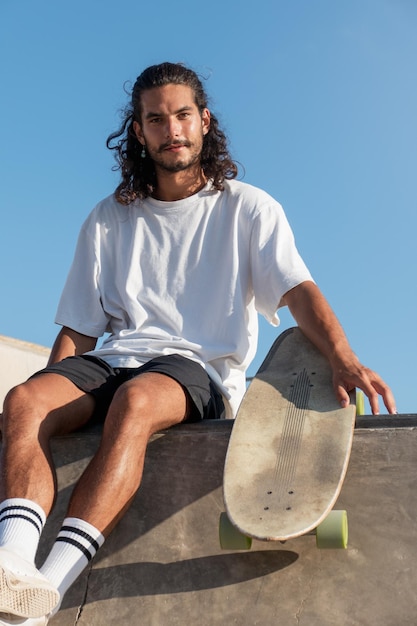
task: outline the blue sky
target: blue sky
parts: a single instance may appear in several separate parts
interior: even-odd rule
[[[416,177],[417,155],[417,6],[414,0],[261,0],[254,2],[173,3],[166,0],[154,4],[131,0],[73,0],[65,3],[52,0],[2,0],[0,7],[1,218],[0,241],[1,285],[0,334],[51,346],[58,329],[53,322],[56,306],[72,257],[79,227],[96,202],[113,191],[118,178],[104,140],[118,126],[120,110],[128,100],[123,89],[148,65],[167,60],[185,62],[205,77],[212,107],[226,131],[234,157],[244,166],[243,180],[265,189],[282,203],[293,228],[300,251],[342,323],[353,347],[365,364],[378,371],[393,388],[400,413],[415,412],[417,288],[413,276],[416,265],[415,234],[417,223]],[[261,321],[259,352],[249,372],[253,374],[278,331]],[[286,310],[281,315],[282,329],[294,323]]]

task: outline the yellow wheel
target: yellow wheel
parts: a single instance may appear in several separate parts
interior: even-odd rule
[[[365,399],[364,394],[362,391],[358,390],[356,392],[356,414],[357,416],[361,416],[365,414]]]
[[[219,535],[220,545],[223,550],[250,550],[252,543],[252,539],[239,531],[230,521],[226,513],[222,512],[220,516],[219,525]]]
[[[344,510],[336,510],[330,512],[323,522],[316,528],[316,544],[319,549],[346,549],[348,542],[348,529],[347,512]]]

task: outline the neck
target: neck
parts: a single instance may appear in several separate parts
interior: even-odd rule
[[[192,168],[179,172],[175,172],[157,171],[157,186],[151,195],[156,199],[164,201],[174,201],[186,198],[200,191],[206,185],[207,180],[202,169],[199,165],[197,168]]]

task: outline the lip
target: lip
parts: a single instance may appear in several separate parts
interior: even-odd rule
[[[189,142],[185,140],[174,140],[174,142],[169,144],[162,144],[159,151],[162,152],[166,151],[167,152],[173,152],[173,153],[181,151],[184,148],[186,148],[190,146]]]
[[[177,152],[181,150],[185,147],[184,144],[172,144],[164,148],[164,152],[165,151]]]

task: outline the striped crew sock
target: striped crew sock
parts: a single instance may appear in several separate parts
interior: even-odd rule
[[[20,556],[33,564],[37,550],[40,538],[46,519],[45,511],[36,503],[28,499],[16,498],[11,498],[4,501],[0,504],[0,546]]]
[[[65,593],[93,558],[104,542],[104,537],[96,528],[84,520],[76,518],[66,518],[48,557],[40,571],[60,592],[61,602]],[[54,614],[59,608],[54,609]]]

